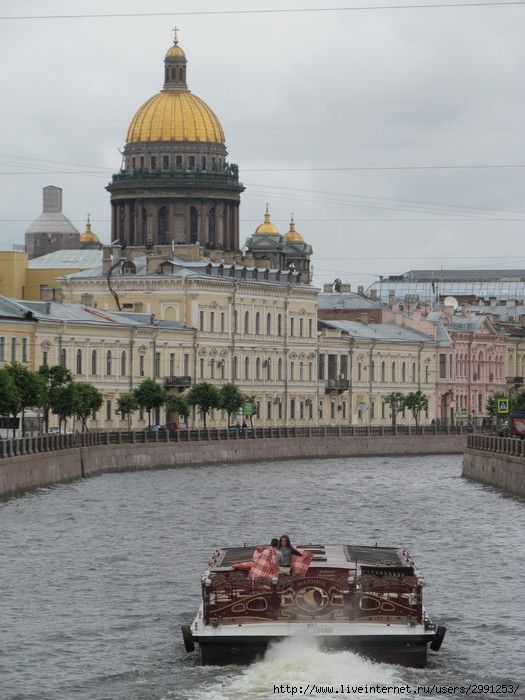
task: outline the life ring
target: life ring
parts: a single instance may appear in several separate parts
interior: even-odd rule
[[[446,633],[446,628],[443,626],[438,626],[433,640],[430,645],[430,648],[434,651],[438,651],[441,646]]]
[[[183,638],[185,648],[187,652],[193,652],[195,648],[190,627],[189,625],[182,625],[181,630]]]

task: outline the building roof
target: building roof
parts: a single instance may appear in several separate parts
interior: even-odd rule
[[[28,269],[76,269],[80,268],[87,269],[93,268],[102,263],[102,251],[97,249],[77,249],[75,250],[61,250],[38,257],[28,261]]]
[[[376,324],[374,323],[363,323],[352,321],[326,321],[324,320],[320,322],[323,326],[336,329],[352,337],[358,338],[362,340],[379,340],[385,342],[428,342],[435,343],[434,337],[416,330],[393,323]]]
[[[322,310],[327,309],[342,309],[361,310],[385,308],[385,304],[379,300],[375,300],[368,298],[356,293],[348,292],[321,292],[318,296],[318,308]]]

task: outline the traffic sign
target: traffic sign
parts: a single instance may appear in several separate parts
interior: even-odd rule
[[[497,399],[498,405],[497,412],[501,414],[502,413],[508,413],[509,411],[509,402],[508,398],[499,398]]]
[[[468,407],[460,407],[459,412],[461,417],[467,417],[468,415]]]

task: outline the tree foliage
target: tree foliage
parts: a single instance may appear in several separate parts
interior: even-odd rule
[[[404,409],[404,403],[405,395],[401,392],[392,392],[385,396],[385,400],[390,407],[391,413],[392,425],[396,426],[397,414]]]
[[[164,405],[168,397],[168,394],[165,389],[152,379],[144,379],[134,390],[133,393],[137,402],[138,407],[148,412],[148,422],[151,426],[151,411],[158,409],[163,405]]]
[[[206,430],[206,416],[212,409],[221,408],[221,403],[220,392],[215,386],[207,382],[201,382],[191,387],[187,395],[187,400],[190,406],[197,406],[201,412],[204,422],[204,427]]]
[[[403,399],[403,408],[407,408],[412,414],[415,421],[416,427],[419,425],[420,412],[428,410],[428,398],[419,390],[417,391],[406,394]]]
[[[87,419],[94,413],[100,409],[104,401],[103,396],[99,390],[91,384],[82,382],[74,382],[73,384],[76,395],[75,399],[76,403],[76,413],[81,417],[82,423],[82,432],[88,431],[87,424]]]
[[[44,380],[45,384],[44,400],[42,405],[44,421],[44,428],[45,432],[49,432],[49,412],[54,410],[51,403],[52,390],[57,387],[62,386],[72,381],[72,376],[70,371],[65,366],[61,365],[47,366],[49,365],[41,365],[36,373]]]
[[[134,412],[138,409],[138,403],[134,393],[130,393],[126,394],[122,394],[117,400],[116,405],[116,412],[120,414],[123,419],[127,418],[128,422],[128,431],[132,430],[131,429],[131,417]]]
[[[17,402],[13,401],[12,411],[11,414],[14,418],[13,429],[13,438],[15,434],[15,427],[16,417],[18,413],[22,413],[22,421],[21,430],[23,435],[24,429],[24,414],[27,409],[41,407],[45,401],[46,387],[45,382],[39,374],[31,371],[24,365],[16,362],[12,362],[4,367],[10,375],[17,390],[17,392],[14,398],[18,398]]]
[[[220,407],[226,411],[228,416],[228,427],[230,426],[231,420],[231,414],[238,414],[245,401],[245,397],[236,384],[228,383],[223,385],[219,391],[220,397]]]
[[[5,416],[16,416],[18,412],[18,408],[20,404],[20,398],[18,390],[12,377],[5,367],[1,367],[0,370],[0,415]]]
[[[525,411],[525,389],[516,394],[510,401],[510,411]]]
[[[180,394],[178,395],[169,395],[165,405],[167,415],[171,414],[175,414],[184,421],[187,426],[189,416],[191,411],[190,406],[186,397]]]

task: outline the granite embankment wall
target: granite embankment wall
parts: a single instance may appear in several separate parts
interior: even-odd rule
[[[525,497],[525,440],[475,434],[468,436],[467,446],[463,455],[462,476],[518,496]]]
[[[110,472],[171,468],[183,466],[222,463],[241,463],[265,460],[310,459],[341,457],[444,454],[463,453],[468,435],[462,434],[404,435],[300,436],[281,438],[267,437],[238,440],[186,440],[170,442],[166,441],[76,445],[73,436],[65,436],[70,440],[59,442],[52,450],[30,453],[30,445],[25,454],[11,454],[0,459],[0,496],[7,497],[37,488]]]

